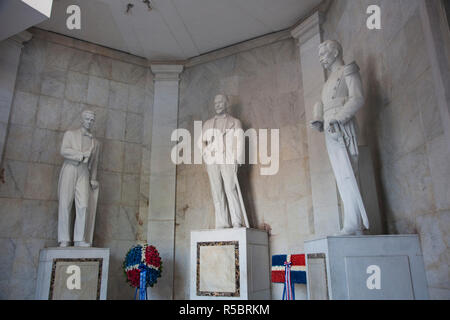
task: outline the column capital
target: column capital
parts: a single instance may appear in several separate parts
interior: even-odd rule
[[[324,20],[324,16],[322,12],[316,11],[291,31],[291,36],[299,41],[300,45],[304,43],[317,34],[321,34],[321,26]]]
[[[27,31],[23,31],[7,39],[10,41],[10,42],[15,44],[21,47],[21,48],[23,47],[23,43],[29,41],[33,36],[33,34]]]
[[[177,64],[171,64],[173,65],[165,64],[151,64],[150,67],[152,72],[155,76],[154,80],[157,81],[178,81],[179,79],[179,75],[183,70],[183,65]]]

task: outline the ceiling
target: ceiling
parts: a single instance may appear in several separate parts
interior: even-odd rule
[[[52,0],[29,0],[24,0],[20,1],[14,0],[0,0],[0,20],[1,24],[0,31],[0,41],[4,40],[25,30],[34,25],[46,20],[50,17],[50,11],[52,4]]]
[[[146,4],[139,0],[54,0],[51,18],[37,27],[115,49],[153,60],[183,60],[260,36],[288,28],[311,11],[322,0],[151,0],[153,10],[149,11]],[[70,4],[78,4],[81,10],[81,30],[69,30],[66,26],[66,21],[69,16],[65,11]],[[129,13],[125,13],[128,3],[134,4]]]

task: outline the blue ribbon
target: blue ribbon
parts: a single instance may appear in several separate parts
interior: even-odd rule
[[[141,270],[140,273],[140,277],[139,296],[139,300],[147,300],[146,280],[146,270]]]
[[[295,293],[294,284],[291,280],[291,267],[292,263],[287,261],[284,262],[285,268],[285,279],[283,291],[283,295],[282,299],[285,300],[295,300]]]

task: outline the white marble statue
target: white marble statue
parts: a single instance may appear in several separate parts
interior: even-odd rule
[[[343,60],[343,54],[341,45],[337,41],[329,40],[322,43],[319,47],[319,59],[323,67],[328,70],[328,78],[322,90],[321,100],[314,107],[314,117],[310,124],[319,131],[325,131],[326,146],[337,184],[344,206],[344,216],[343,229],[337,234],[342,235],[355,235],[362,234],[362,230],[370,228],[359,188],[357,127],[355,117],[356,112],[363,106],[365,102],[359,68],[355,62],[346,65]]]
[[[97,168],[99,156],[99,142],[92,135],[91,130],[95,121],[95,113],[86,109],[81,115],[82,121],[82,127],[78,129],[65,132],[60,152],[64,159],[59,178],[58,189],[59,206],[58,211],[58,240],[60,247],[66,247],[70,245],[71,241],[71,217],[72,207],[75,199],[75,219],[73,233],[74,246],[89,247],[92,245],[92,241],[99,186],[97,179]]]
[[[239,164],[238,159],[242,159],[244,148],[243,142],[239,144],[235,135],[236,129],[242,129],[241,121],[226,113],[229,102],[227,96],[220,94],[214,98],[214,104],[216,115],[204,123],[202,130],[202,134],[198,142],[198,146],[202,152],[205,161],[210,183],[211,190],[215,211],[215,225],[216,229],[225,228],[238,228],[244,226],[249,227],[241,192],[237,176],[237,172]],[[219,145],[213,143],[219,139],[223,140],[223,148],[215,148]],[[221,152],[222,156],[215,154],[216,151]],[[219,161],[211,160],[215,159]]]

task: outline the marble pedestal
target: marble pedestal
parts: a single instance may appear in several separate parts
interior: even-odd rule
[[[91,248],[73,247],[61,248],[48,248],[42,249],[40,253],[37,282],[36,297],[37,300],[106,300],[107,294],[107,284],[110,252],[109,248]],[[79,275],[79,280],[80,288],[74,288],[71,284],[75,284]]]
[[[326,237],[305,241],[305,248],[307,272],[308,299],[313,300],[327,299],[338,300],[363,300],[428,299],[428,291],[424,265],[418,235],[381,235],[379,236],[348,236]]]
[[[233,229],[191,231],[191,246],[190,273],[191,277],[190,288],[190,299],[221,300],[229,299],[233,300],[270,299],[270,264],[267,232],[255,229],[237,228]]]

